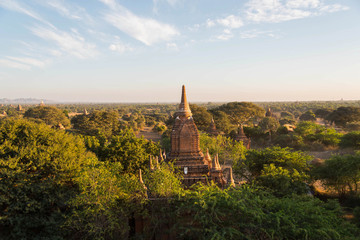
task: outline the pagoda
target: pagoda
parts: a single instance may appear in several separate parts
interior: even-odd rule
[[[212,118],[208,131],[207,131],[209,135],[214,136],[215,136],[219,135],[218,131],[217,131],[214,119]]]
[[[211,161],[209,154],[205,157],[200,148],[200,144],[199,133],[192,117],[192,114],[186,96],[185,86],[182,86],[182,91],[181,102],[178,110],[175,114],[175,120],[171,134],[171,149],[167,157],[167,161],[171,160],[175,160],[175,166],[183,172],[183,182],[185,186],[190,186],[197,182],[207,183],[208,181],[212,179],[219,185],[223,187],[226,181],[223,177],[220,165],[217,163],[215,169],[213,164],[208,162]],[[217,175],[213,179],[212,175]]]
[[[251,142],[250,138],[247,137],[244,132],[243,127],[241,124],[239,128],[238,127],[238,132],[236,136],[235,135],[235,140],[238,141],[242,141],[244,146],[247,148],[245,149],[250,149],[250,146]]]

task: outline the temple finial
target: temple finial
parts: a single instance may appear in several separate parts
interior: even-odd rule
[[[180,103],[178,112],[180,116],[191,117],[192,115],[189,105],[187,101],[185,86],[184,84],[182,87],[182,90],[181,103]]]

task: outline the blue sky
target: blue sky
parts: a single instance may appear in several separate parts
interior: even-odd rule
[[[179,102],[182,83],[186,85],[189,102],[228,101],[275,101],[360,99],[360,1],[356,0],[154,0],[21,0],[0,0],[0,98],[34,97],[59,101],[126,102]]]

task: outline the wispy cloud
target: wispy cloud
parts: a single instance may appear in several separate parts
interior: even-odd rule
[[[29,7],[23,4],[19,4],[17,1],[13,0],[0,0],[0,7],[13,11],[21,13],[26,15],[43,23],[48,25],[52,27],[53,25],[44,19],[39,15],[35,12]]]
[[[33,58],[25,57],[16,57],[8,56],[0,60],[0,65],[9,68],[11,68],[23,70],[29,70],[33,67],[44,68],[48,61],[45,61]]]
[[[32,58],[26,57],[14,57],[8,56],[7,58],[11,60],[16,61],[22,64],[26,64],[27,65],[41,68],[45,67],[46,63],[46,61],[44,61]]]
[[[256,0],[251,0],[246,4],[246,8],[245,12],[247,20],[255,22],[271,22],[275,23],[280,22],[320,15],[325,13],[329,13],[346,10],[349,7],[338,4],[327,4],[322,0]]]
[[[85,9],[79,6],[74,4],[66,3],[64,1],[56,0],[47,0],[47,1],[43,3],[57,11],[58,13],[65,17],[70,18],[68,19],[82,20],[86,23],[93,22],[93,20],[91,16],[87,13]]]
[[[85,59],[95,57],[98,53],[96,49],[96,44],[87,43],[83,37],[78,33],[76,29],[72,29],[72,32],[65,32],[54,28],[38,27],[34,27],[30,29],[32,33],[41,38],[45,40],[51,41],[55,43],[59,47],[61,51],[74,56],[81,59]]]
[[[118,4],[112,0],[99,0],[108,6],[112,10],[104,15],[105,20],[120,30],[132,37],[149,46],[162,41],[170,41],[174,37],[180,34],[176,28],[168,24],[162,23],[150,18],[146,18],[140,17],[136,15],[124,7]]]

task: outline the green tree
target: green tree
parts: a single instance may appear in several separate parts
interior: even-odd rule
[[[88,152],[80,138],[67,134],[63,131],[56,131],[43,124],[37,124],[21,119],[4,119],[0,123],[0,239],[60,239],[63,234],[61,227],[65,220],[65,216],[69,211],[68,201],[78,193],[75,177],[78,176],[79,171],[96,162],[96,157]]]
[[[76,116],[71,119],[74,129],[78,129],[81,134],[86,135],[94,136],[101,135],[105,136],[108,138],[115,134],[119,132],[122,127],[120,121],[118,112],[114,111],[108,111],[104,110],[102,111],[94,111],[87,115],[80,115]]]
[[[326,118],[326,120],[330,121],[330,122],[342,127],[345,127],[346,124],[352,122],[356,122],[360,121],[360,108],[356,107],[339,107],[328,115]]]
[[[232,102],[222,105],[215,109],[217,111],[222,111],[228,115],[230,120],[232,124],[239,125],[244,123],[251,119],[263,117],[265,113],[264,109],[252,103],[248,102]]]
[[[208,130],[209,127],[211,122],[212,117],[210,113],[208,112],[206,108],[195,104],[190,104],[190,108],[193,116],[194,121],[196,125],[199,130],[204,131]]]
[[[260,150],[250,150],[246,152],[245,160],[235,163],[233,166],[234,171],[243,178],[247,179],[249,183],[254,182],[271,190],[278,195],[285,195],[293,193],[305,193],[307,190],[306,183],[310,182],[308,162],[311,158],[311,157],[299,151],[292,151],[288,148],[273,147]]]
[[[345,155],[341,156],[337,155],[332,156],[331,158],[325,161],[325,164],[314,169],[312,172],[316,179],[320,179],[329,187],[337,191],[339,195],[344,195],[347,193],[358,193],[359,189],[360,179],[360,154],[356,154],[354,155]]]
[[[360,147],[360,131],[352,131],[354,132],[350,132],[342,136],[340,141],[339,146],[343,148],[351,147],[352,148],[359,149]]]
[[[322,108],[321,109],[317,109],[315,112],[316,117],[319,118],[326,119],[326,117],[334,110],[330,109],[326,109]]]
[[[171,232],[176,233],[176,239],[222,239],[226,240],[239,239],[262,239],[266,240],[275,239],[307,239],[311,240],[342,239],[357,239],[359,231],[356,227],[342,218],[342,212],[339,204],[333,200],[325,203],[315,198],[307,196],[294,196],[290,198],[279,198],[262,190],[251,187],[246,185],[240,188],[232,188],[221,190],[215,185],[207,186],[199,185],[192,191],[185,191],[169,206],[163,207],[163,213],[158,218],[169,216],[169,213],[176,213],[169,217],[168,222],[173,222],[174,226]]]
[[[149,157],[157,155],[159,152],[159,146],[153,142],[147,140],[143,138],[137,138],[134,133],[131,129],[125,129],[120,131],[117,135],[112,136],[109,140],[107,138],[99,136],[98,137],[90,136],[85,136],[85,141],[87,148],[97,154],[99,160],[107,162],[115,162],[122,166],[122,171],[126,173],[130,173],[135,174],[140,168],[144,170],[147,169],[149,162]]]
[[[214,157],[217,153],[219,156],[219,160],[221,164],[227,163],[232,164],[239,161],[244,158],[246,149],[242,143],[232,140],[231,138],[219,135],[215,137],[211,137],[204,133],[200,134],[200,146],[201,150],[205,153],[208,148],[210,156]]]
[[[299,120],[304,121],[316,121],[316,117],[314,113],[310,110],[308,110],[299,117]]]
[[[59,124],[59,123],[63,125],[66,128],[70,127],[70,121],[66,116],[63,111],[55,107],[51,106],[39,106],[37,107],[29,108],[24,114],[25,119],[26,118],[33,119],[39,119],[41,120],[48,125],[55,126]]]

